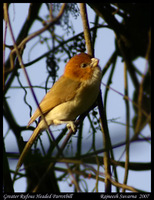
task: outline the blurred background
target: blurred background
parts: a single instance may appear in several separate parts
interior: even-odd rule
[[[26,127],[30,117],[37,107],[35,100],[32,94],[23,70],[20,66],[16,54],[12,53],[12,59],[9,58],[13,48],[12,33],[19,48],[26,71],[37,98],[38,102],[40,102],[48,90],[63,73],[66,62],[73,56],[81,52],[86,52],[82,21],[80,13],[79,4],[71,3],[67,3],[63,14],[59,20],[40,34],[35,34],[33,38],[24,43],[25,38],[26,38],[49,24],[51,20],[56,18],[63,4],[59,3],[46,4],[48,3],[9,3],[4,6],[3,35],[3,95],[4,93],[3,104],[4,113],[3,122],[3,140],[4,144],[3,153],[3,167],[4,171],[3,182],[3,188],[4,192],[31,192],[40,183],[37,192],[73,192],[77,191],[77,187],[73,183],[71,174],[68,171],[68,164],[79,187],[82,192],[105,192],[105,186],[104,182],[105,176],[105,171],[103,163],[104,151],[103,135],[100,126],[98,108],[91,110],[84,120],[78,127],[76,134],[72,135],[63,152],[63,160],[58,160],[57,156],[57,149],[54,144],[48,131],[41,133],[33,145],[26,160],[20,169],[13,185],[12,181],[19,156],[37,124],[33,123],[28,129]],[[86,4],[91,36],[95,57],[99,59],[99,64],[102,71],[102,76],[101,89],[107,120],[109,132],[109,137],[112,147],[110,151],[111,158],[110,163],[112,183],[111,192],[129,192],[135,190],[145,192],[151,192],[151,95],[151,28],[150,19],[151,15],[149,2],[143,4],[137,3],[91,3]],[[68,133],[64,124],[59,126],[51,126],[50,128],[59,146],[61,146]],[[57,159],[55,164],[46,177],[42,179],[43,175],[46,171],[53,159]],[[10,32],[8,18],[13,31],[13,33]],[[13,67],[11,67],[10,61],[13,61]],[[120,187],[117,183],[121,183]]]

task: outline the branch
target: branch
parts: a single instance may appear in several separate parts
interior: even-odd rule
[[[109,179],[111,178],[110,161],[110,157],[109,153],[111,144],[110,143],[109,132],[107,122],[105,111],[102,100],[101,91],[98,98],[98,105],[100,118],[102,133],[103,133],[103,137],[104,147],[106,150],[104,153],[104,159],[105,175],[105,192],[111,192],[111,183]]]
[[[62,5],[60,10],[59,13],[56,18],[50,20],[48,24],[39,30],[35,32],[28,36],[24,39],[22,41],[17,47],[19,49],[23,48],[24,45],[32,39],[38,35],[39,35],[48,29],[52,26],[59,21],[63,14],[64,10],[66,6],[66,5],[64,2],[63,5]],[[17,54],[15,46],[14,49],[11,51],[10,56],[10,60],[11,58],[12,60],[12,55],[16,52]],[[13,66],[13,61],[11,60],[10,63],[11,61],[11,66],[10,70],[12,70]]]
[[[101,123],[102,127],[102,131],[103,135],[104,145],[106,150],[104,154],[104,158],[105,172],[106,175],[105,180],[105,188],[106,192],[111,192],[111,184],[109,180],[107,179],[111,177],[110,165],[109,156],[109,148],[110,146],[108,145],[109,139],[108,141],[109,136],[107,122],[105,112],[102,101],[101,92],[100,93],[98,99],[98,103],[100,118]],[[84,3],[80,3],[80,11],[82,19],[83,26],[85,39],[86,43],[87,50],[88,54],[92,55],[93,57],[93,53],[91,40],[89,28],[87,15],[86,6]]]
[[[80,3],[80,10],[83,26],[84,34],[87,50],[88,54],[92,56],[94,55],[94,52],[92,46],[90,31],[89,26],[87,14],[86,5],[85,3]]]
[[[129,137],[130,133],[129,135],[130,119],[130,114],[129,101],[125,99],[126,109],[126,155],[125,168],[125,172],[123,184],[126,184],[127,183],[129,168],[129,143],[130,145],[129,141]],[[128,87],[127,72],[127,67],[125,61],[124,64],[124,77],[125,83],[124,81],[125,91],[125,95],[128,96]],[[123,188],[123,192],[125,192],[125,188]]]

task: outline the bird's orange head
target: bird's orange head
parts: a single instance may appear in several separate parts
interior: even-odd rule
[[[93,58],[89,55],[85,53],[81,53],[77,55],[76,55],[70,59],[68,63],[67,63],[65,67],[64,76],[74,80],[81,81],[85,81],[91,79],[92,76],[95,70],[95,69],[98,65],[99,60],[95,58]]]

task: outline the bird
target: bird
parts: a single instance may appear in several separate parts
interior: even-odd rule
[[[57,80],[49,91],[42,100],[39,105],[40,109],[38,107],[29,121],[28,126],[32,123],[40,116],[40,121],[31,136],[29,140],[26,144],[19,158],[17,165],[18,170],[22,164],[25,157],[39,133],[48,128],[47,125],[49,126],[52,125],[67,124],[67,128],[72,130],[74,132],[76,131],[76,127],[74,123],[75,119],[80,115],[87,111],[95,102],[97,98],[100,91],[101,75],[101,70],[98,64],[99,60],[86,53],[80,53],[71,58],[66,64],[64,72],[62,76]],[[43,114],[46,120],[41,116]],[[42,112],[41,115],[40,108]]]

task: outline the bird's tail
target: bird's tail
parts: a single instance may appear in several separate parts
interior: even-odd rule
[[[26,144],[20,156],[17,164],[16,169],[13,180],[14,182],[19,169],[23,163],[24,160],[26,156],[34,142],[36,138],[40,132],[41,130],[39,126],[39,124],[35,129],[31,136],[29,140]]]

